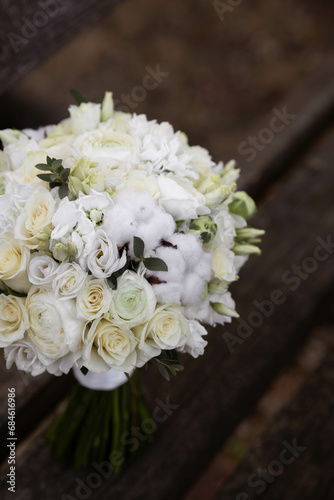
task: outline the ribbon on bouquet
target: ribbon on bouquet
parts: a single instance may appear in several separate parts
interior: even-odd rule
[[[105,391],[110,391],[115,389],[125,384],[128,380],[124,372],[112,369],[106,372],[102,373],[94,373],[89,371],[85,376],[80,369],[73,365],[73,374],[76,379],[82,386],[92,390]],[[133,372],[130,372],[129,375],[131,376]]]

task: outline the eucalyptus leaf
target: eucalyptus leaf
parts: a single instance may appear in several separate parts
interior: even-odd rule
[[[136,236],[134,236],[133,244],[134,252],[135,255],[138,259],[142,259],[144,254],[144,243],[142,239]]]
[[[43,171],[50,171],[50,166],[47,164],[39,163],[41,164],[36,164],[35,167],[36,168]]]
[[[66,184],[62,184],[59,188],[59,194],[58,192],[60,199],[63,199],[68,193],[68,185]]]
[[[54,177],[54,174],[50,174],[52,173],[48,174],[38,174],[37,177],[42,180],[48,182],[52,182],[56,179],[52,178]]]
[[[66,181],[68,178],[71,171],[71,169],[69,168],[65,168],[67,169],[63,169],[59,177],[62,181]]]
[[[155,271],[168,271],[168,267],[166,263],[161,259],[154,257],[150,258],[147,258],[143,260],[143,262],[145,266],[148,270]]]
[[[84,102],[88,102],[87,101],[83,96],[79,90],[72,88],[71,87],[70,92],[71,94],[73,98],[74,98],[78,105],[79,105]]]
[[[163,364],[159,363],[158,364],[158,368],[161,375],[166,379],[164,380],[170,381],[170,377],[169,373],[167,369]]]

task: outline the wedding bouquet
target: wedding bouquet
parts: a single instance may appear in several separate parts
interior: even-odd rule
[[[65,410],[48,435],[58,457],[70,455],[76,466],[82,466],[94,459],[103,458],[116,448],[124,458],[128,450],[124,437],[133,422],[146,418],[148,414],[141,392],[137,370],[154,362],[166,379],[182,370],[177,353],[186,352],[196,358],[204,353],[207,332],[202,324],[225,324],[238,315],[228,288],[251,253],[260,254],[258,244],[263,231],[247,227],[247,219],[255,212],[255,203],[246,193],[235,190],[239,171],[233,162],[216,164],[206,150],[198,146],[189,146],[185,133],[174,131],[170,123],[151,121],[145,116],[114,111],[112,94],[107,92],[101,104],[83,102],[69,107],[69,117],[56,125],[33,130],[2,130],[0,136],[4,147],[0,154],[0,342],[9,369],[15,363],[18,369],[36,376],[46,371],[54,375],[66,374],[73,368],[80,383],[72,395]]]

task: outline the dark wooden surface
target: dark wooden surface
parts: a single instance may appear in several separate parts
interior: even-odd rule
[[[290,285],[282,283],[282,274],[312,256],[319,237],[326,239],[331,234],[333,239],[334,212],[328,209],[332,199],[333,181],[334,129],[330,128],[306,156],[301,159],[268,193],[253,221],[255,225],[266,228],[268,233],[263,243],[262,260],[250,262],[242,273],[242,286],[236,287],[234,293],[242,319],[247,317],[254,310],[251,300],[267,300],[274,289],[282,289],[286,299],[262,325],[231,354],[227,348],[222,335],[225,329],[212,331],[206,355],[195,361],[188,360],[187,369],[168,386],[148,372],[146,381],[147,393],[153,407],[156,397],[164,399],[168,393],[172,402],[181,405],[160,429],[153,444],[145,455],[131,465],[119,476],[106,479],[90,498],[106,498],[111,495],[121,499],[150,498],[154,499],[181,498],[236,425],[250,410],[276,374],[291,357],[309,332],[315,310],[334,281],[333,256],[320,263],[317,270],[300,283],[297,291],[291,292]],[[20,456],[17,467],[19,487],[33,498],[55,499],[65,493],[74,495],[76,476],[85,479],[90,470],[74,473],[53,461],[48,449],[39,438]],[[227,328],[231,334],[237,334],[238,322]]]
[[[0,5],[0,94],[10,87],[18,79],[64,44],[73,38],[78,33],[96,22],[113,6],[121,0],[82,0],[78,1],[70,0],[43,0],[39,2],[35,0],[19,0],[14,2],[10,0],[1,0]]]

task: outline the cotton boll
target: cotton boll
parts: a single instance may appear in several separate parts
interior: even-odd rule
[[[171,247],[166,247],[162,246],[157,248],[156,252],[156,256],[164,261],[168,267],[168,272],[155,272],[154,275],[163,281],[181,281],[186,271],[186,263],[182,255],[178,250]]]
[[[171,304],[181,304],[182,286],[181,282],[169,282],[153,286],[158,302],[162,303]]]
[[[196,272],[200,278],[204,280],[206,282],[210,281],[212,273],[211,265],[213,257],[211,253],[203,252],[201,258],[197,264],[196,267]]]
[[[184,305],[197,304],[201,299],[205,289],[205,282],[195,273],[191,273],[186,275],[182,288],[182,304]]]
[[[198,262],[202,256],[203,252],[201,243],[196,235],[190,234],[182,235],[184,234],[175,234],[169,239],[172,244],[177,246],[183,257],[187,263],[188,268],[193,268]]]

